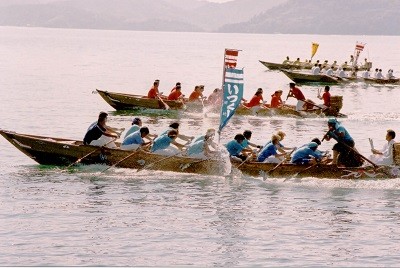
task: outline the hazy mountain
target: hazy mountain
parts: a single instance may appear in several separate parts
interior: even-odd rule
[[[43,27],[56,27],[110,29],[150,30],[169,31],[214,31],[225,24],[246,21],[261,12],[288,0],[237,0],[225,3],[213,3],[206,1],[188,0],[89,0],[9,0],[0,4],[0,25]]]
[[[337,0],[333,1],[323,0],[234,0],[224,3],[212,3],[207,1],[193,0],[8,0],[0,2],[0,25],[15,26],[114,29],[161,31],[194,31],[264,33],[293,33],[316,34],[358,34],[399,35],[400,9],[400,0]]]
[[[333,1],[321,0],[292,0],[284,4],[273,8],[253,18],[247,22],[227,25],[222,27],[217,31],[224,32],[267,33],[308,34],[331,34],[382,35],[400,35],[400,1],[392,0],[337,0]]]

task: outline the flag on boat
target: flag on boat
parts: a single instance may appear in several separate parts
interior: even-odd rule
[[[356,41],[356,45],[355,50],[357,51],[361,51],[359,52],[363,51],[363,50],[365,46],[365,44],[357,42]]]
[[[316,53],[318,49],[319,45],[318,43],[312,43],[311,58],[311,60]]]
[[[225,49],[224,62],[225,69],[226,68],[235,68],[237,64],[237,61],[239,50],[233,49]]]
[[[243,97],[244,86],[243,79],[243,69],[226,68],[226,70],[224,83],[223,88],[223,98],[220,117],[219,134],[226,125],[235,112],[241,101]]]

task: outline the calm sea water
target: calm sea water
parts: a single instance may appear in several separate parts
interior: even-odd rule
[[[261,180],[244,176],[226,177],[191,175],[149,171],[139,172],[115,168],[101,174],[102,166],[79,167],[73,173],[62,173],[59,168],[39,166],[1,138],[0,211],[0,265],[101,265],[164,266],[188,265],[201,266],[398,266],[400,259],[400,179],[380,180],[323,180],[314,178]],[[400,37],[370,36],[253,35],[237,34],[173,33],[50,29],[0,27],[0,128],[24,133],[81,139],[89,125],[103,109],[111,113],[109,125],[128,128],[133,116],[140,116],[153,133],[158,133],[173,121],[180,121],[184,134],[195,135],[218,125],[218,115],[116,112],[97,95],[92,93],[96,88],[128,93],[145,94],[155,79],[161,79],[161,91],[168,92],[178,80],[183,83],[183,92],[188,95],[196,84],[204,84],[208,94],[221,84],[223,49],[240,48],[239,66],[245,67],[245,97],[250,98],[258,87],[264,88],[266,98],[278,88],[287,93],[289,80],[280,72],[268,72],[257,60],[280,62],[287,56],[309,58],[311,42],[319,42],[320,48],[314,59],[344,62],[352,53],[357,40],[368,44],[360,57],[370,59],[376,67],[395,70],[395,75],[400,76]],[[345,96],[342,112],[349,116],[342,121],[356,141],[357,148],[365,155],[369,154],[368,137],[373,138],[376,145],[383,145],[386,129],[391,128],[400,133],[398,98],[399,86],[373,86],[361,84],[351,84],[342,87],[332,86],[332,94]],[[221,139],[224,143],[247,128],[253,130],[253,141],[263,144],[278,129],[288,134],[284,144],[297,147],[315,137],[322,137],[326,130],[326,118],[303,119],[275,117],[263,118],[250,116],[233,118],[224,131]],[[316,100],[318,87],[303,86],[306,97]],[[325,141],[320,148],[329,150],[334,143]]]

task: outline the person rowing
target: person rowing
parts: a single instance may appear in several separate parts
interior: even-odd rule
[[[318,150],[317,151],[318,145],[319,144],[315,142],[311,142],[305,146],[303,146],[294,151],[293,156],[291,160],[291,163],[299,165],[312,164],[316,164],[316,163],[321,161],[322,160],[322,156]]]
[[[289,97],[293,97],[297,99],[296,111],[300,112],[303,108],[305,98],[304,95],[301,90],[298,87],[297,88],[295,83],[290,83],[289,85],[290,89],[287,98]]]
[[[160,132],[162,133],[158,136],[167,135],[170,130],[176,130],[178,134],[177,135],[178,138],[184,140],[188,142],[192,141],[195,138],[192,136],[187,136],[179,133],[179,128],[180,124],[176,122],[175,122],[171,124],[170,124],[168,129],[162,132]]]
[[[86,133],[83,140],[83,144],[88,145],[103,146],[107,144],[107,147],[112,148],[117,147],[114,142],[110,142],[114,139],[119,138],[120,134],[115,131],[119,129],[109,127],[106,123],[107,121],[108,114],[104,112],[100,112],[98,119],[96,123],[91,124]]]
[[[216,148],[216,144],[213,140],[215,135],[215,130],[213,129],[209,129],[204,136],[197,138],[190,143],[187,147],[186,155],[191,157],[204,159],[209,158],[210,158],[216,155],[216,152],[210,149],[210,147]]]
[[[148,92],[148,93],[147,97],[150,98],[155,99],[159,97],[160,97],[159,88],[158,90],[159,86],[160,80],[159,81],[158,79],[153,82],[153,85]]]
[[[256,112],[260,109],[264,109],[268,108],[264,105],[263,97],[262,94],[263,94],[263,90],[262,88],[258,88],[251,100],[249,102],[245,102],[241,105],[247,109],[251,109],[255,111]]]
[[[281,139],[279,135],[272,135],[271,139],[262,149],[258,154],[257,156],[257,160],[258,162],[269,163],[279,163],[284,160],[284,156],[286,156],[286,152],[280,153],[278,153],[279,143]]]
[[[270,108],[281,108],[284,104],[284,103],[281,98],[283,91],[281,90],[276,90],[271,96],[271,101]]]
[[[332,165],[342,165],[350,167],[357,167],[362,165],[363,161],[356,152],[355,143],[353,139],[347,130],[335,119],[332,118],[328,120],[328,131],[323,138],[328,141],[332,138],[338,142],[332,148],[333,152],[333,156]]]
[[[192,93],[190,95],[188,100],[190,101],[188,102],[192,102],[201,101],[203,99],[204,99],[203,93],[204,91],[204,85],[196,85]]]
[[[245,137],[241,134],[236,134],[233,140],[232,140],[225,145],[230,157],[235,158],[237,158],[243,161],[245,161],[246,160],[248,156],[247,155],[242,153],[243,149],[244,149],[242,145],[242,144],[245,139]]]
[[[176,88],[175,86],[172,92],[168,95],[167,99],[170,100],[179,101],[177,100],[182,100],[184,96],[181,91],[181,85],[179,84],[180,85],[176,85]]]
[[[150,150],[153,153],[163,155],[176,155],[180,153],[184,146],[184,145],[179,143],[175,141],[178,135],[178,131],[176,130],[169,130],[166,135],[161,135],[155,139],[154,138],[153,144]],[[171,146],[171,144],[176,146],[177,148]]]
[[[171,89],[170,93],[172,93],[178,86],[181,87],[181,82],[176,82],[176,85]]]
[[[146,127],[142,127],[137,131],[132,133],[125,137],[125,138],[122,143],[120,148],[123,150],[137,150],[138,148],[142,148],[147,146],[151,144],[151,141],[147,142],[146,143],[143,139],[149,134],[149,129]]]
[[[209,105],[221,105],[222,95],[222,90],[218,88],[215,88],[213,92],[208,96],[207,100]]]

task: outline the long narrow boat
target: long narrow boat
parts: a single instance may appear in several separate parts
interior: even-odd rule
[[[383,79],[371,78],[363,78],[363,81],[367,83],[378,84],[388,84],[399,85],[400,83],[400,78]]]
[[[287,64],[277,63],[262,61],[260,60],[258,61],[270,70],[279,70],[283,69],[292,70],[309,70],[311,69],[313,65],[301,63],[299,64],[292,64],[294,63]],[[359,66],[356,68],[360,71],[370,69],[372,65],[372,61],[371,63],[370,61],[368,66],[361,65],[363,66]],[[349,69],[350,67],[350,70],[352,66],[348,66],[347,68]],[[336,67],[332,69],[335,70],[338,68]]]
[[[83,157],[81,164],[97,164],[114,165],[134,152],[128,151],[88,145],[84,145],[81,141],[23,134],[16,133],[10,131],[0,130],[0,134],[18,149],[39,164],[48,165],[68,166]],[[222,162],[218,160],[192,158],[180,156],[174,156],[168,157],[139,150],[133,155],[118,164],[118,167],[126,168],[139,169],[144,168],[154,170],[168,171],[211,175],[223,175],[224,171],[224,167]]]
[[[305,72],[298,71],[282,70],[284,69],[280,70],[289,78],[293,81],[297,83],[322,83],[327,84],[325,83],[333,84],[337,84],[344,81],[342,81],[334,77],[323,74],[317,74],[317,75]]]
[[[355,179],[378,178],[394,178],[398,176],[399,170],[397,167],[392,167],[382,166],[375,168],[371,166],[359,167],[339,167],[325,164],[315,165],[297,165],[288,163],[279,165],[271,163],[249,162],[244,162],[231,160],[232,166],[237,168],[244,174],[251,176],[268,178],[269,177],[279,178],[304,177],[310,177],[334,179]]]
[[[96,89],[99,95],[110,105],[117,110],[125,110],[146,108],[147,109],[166,109],[166,103],[170,109],[177,110],[183,109],[185,106],[183,102],[179,101],[173,101],[156,99],[148,98],[145,96],[129,94],[112,92],[105,91]]]

